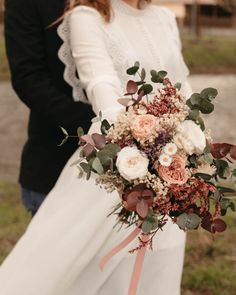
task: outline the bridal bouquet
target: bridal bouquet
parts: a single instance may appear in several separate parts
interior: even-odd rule
[[[200,226],[211,233],[220,232],[226,230],[226,223],[219,217],[226,214],[228,207],[235,211],[235,205],[224,195],[235,190],[221,186],[222,179],[236,177],[236,169],[230,169],[233,160],[236,160],[236,146],[227,143],[213,144],[209,132],[205,130],[205,126],[201,114],[210,114],[214,109],[213,101],[217,95],[217,89],[207,88],[200,93],[194,93],[188,100],[180,93],[181,84],[172,85],[165,71],[151,71],[151,80],[159,86],[154,90],[152,85],[145,83],[146,72],[143,68],[139,74],[140,65],[137,61],[133,67],[127,70],[128,75],[139,75],[139,81],[130,80],[127,85],[126,98],[118,100],[126,106],[126,111],[120,113],[115,123],[111,124],[106,120],[102,120],[102,113],[96,120],[101,120],[101,134],[84,135],[83,130],[78,128],[81,149],[81,159],[77,162],[81,177],[85,172],[88,180],[92,172],[97,173],[97,184],[105,188],[107,192],[118,191],[120,198],[120,203],[113,212],[118,218],[118,223],[126,225],[139,224],[144,234],[150,234],[150,239],[145,242],[151,245],[152,239],[156,232],[165,226],[167,216],[183,230],[196,229]],[[154,93],[153,98],[149,101],[148,97],[149,93]],[[64,141],[69,137],[65,130],[66,137]]]
[[[217,89],[207,88],[200,93],[194,93],[188,100],[181,94],[179,82],[174,86],[168,78],[165,71],[151,71],[151,81],[157,85],[156,89],[151,85],[145,82],[146,74],[144,69],[140,70],[139,62],[127,70],[127,74],[139,77],[138,81],[130,80],[127,84],[126,97],[119,100],[121,104],[125,105],[126,109],[118,115],[117,120],[112,124],[106,120],[102,120],[102,113],[96,120],[101,120],[101,134],[84,135],[83,130],[79,127],[78,132],[81,148],[81,158],[77,163],[81,177],[85,172],[88,180],[92,172],[97,174],[96,182],[108,192],[117,191],[120,196],[120,202],[111,214],[117,214],[118,224],[128,226],[137,225],[138,230],[135,234],[139,236],[139,246],[130,252],[138,251],[144,247],[152,247],[153,236],[164,227],[169,218],[183,230],[194,230],[200,226],[211,233],[222,232],[226,229],[226,222],[219,217],[226,214],[228,209],[235,211],[235,206],[230,197],[234,190],[231,186],[225,187],[222,184],[226,178],[233,181],[236,174],[236,169],[232,168],[233,160],[236,160],[236,146],[225,143],[213,143],[209,131],[206,131],[202,115],[211,113],[214,109],[213,101],[217,95]],[[65,140],[69,137],[64,129],[66,136]],[[153,98],[148,99],[151,93]]]

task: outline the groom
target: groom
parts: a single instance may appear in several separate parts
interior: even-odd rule
[[[47,27],[63,14],[65,4],[65,0],[6,0],[5,21],[5,28],[6,46],[10,67],[13,87],[20,99],[27,105],[30,110],[29,124],[28,129],[28,139],[23,149],[20,176],[19,180],[22,187],[22,195],[23,201],[28,210],[34,215],[48,193],[53,187],[62,169],[69,158],[77,148],[77,140],[71,141],[61,147],[57,147],[63,136],[58,126],[62,126],[71,134],[76,134],[77,127],[82,126],[86,132],[90,125],[91,119],[94,115],[90,106],[79,102],[74,102],[72,98],[72,89],[67,85],[63,79],[64,65],[58,60],[58,51],[62,43],[57,34],[57,26]]]

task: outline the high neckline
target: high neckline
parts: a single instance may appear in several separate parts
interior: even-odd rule
[[[116,10],[121,12],[122,13],[135,16],[142,15],[147,12],[148,8],[148,5],[146,8],[142,9],[135,8],[130,5],[124,1],[122,0],[112,0],[112,7]]]

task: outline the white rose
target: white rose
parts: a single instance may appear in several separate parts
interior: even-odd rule
[[[206,146],[206,139],[205,135],[199,126],[191,120],[187,120],[183,122],[177,127],[177,132],[175,136],[174,137],[174,141],[177,146],[185,150],[187,154],[191,155],[195,153],[200,154],[198,153],[202,153]]]
[[[133,147],[124,147],[118,154],[116,165],[121,176],[127,180],[130,181],[134,179],[141,178],[145,176],[147,174],[148,170],[149,161],[147,157],[140,152],[137,148]]]

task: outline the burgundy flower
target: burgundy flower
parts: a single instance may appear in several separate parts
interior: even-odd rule
[[[130,211],[134,211],[138,213],[141,218],[145,218],[146,217],[148,213],[148,209],[153,205],[154,193],[152,189],[147,188],[145,184],[140,184],[131,189],[127,189],[124,193],[123,197],[124,203],[125,208]]]

